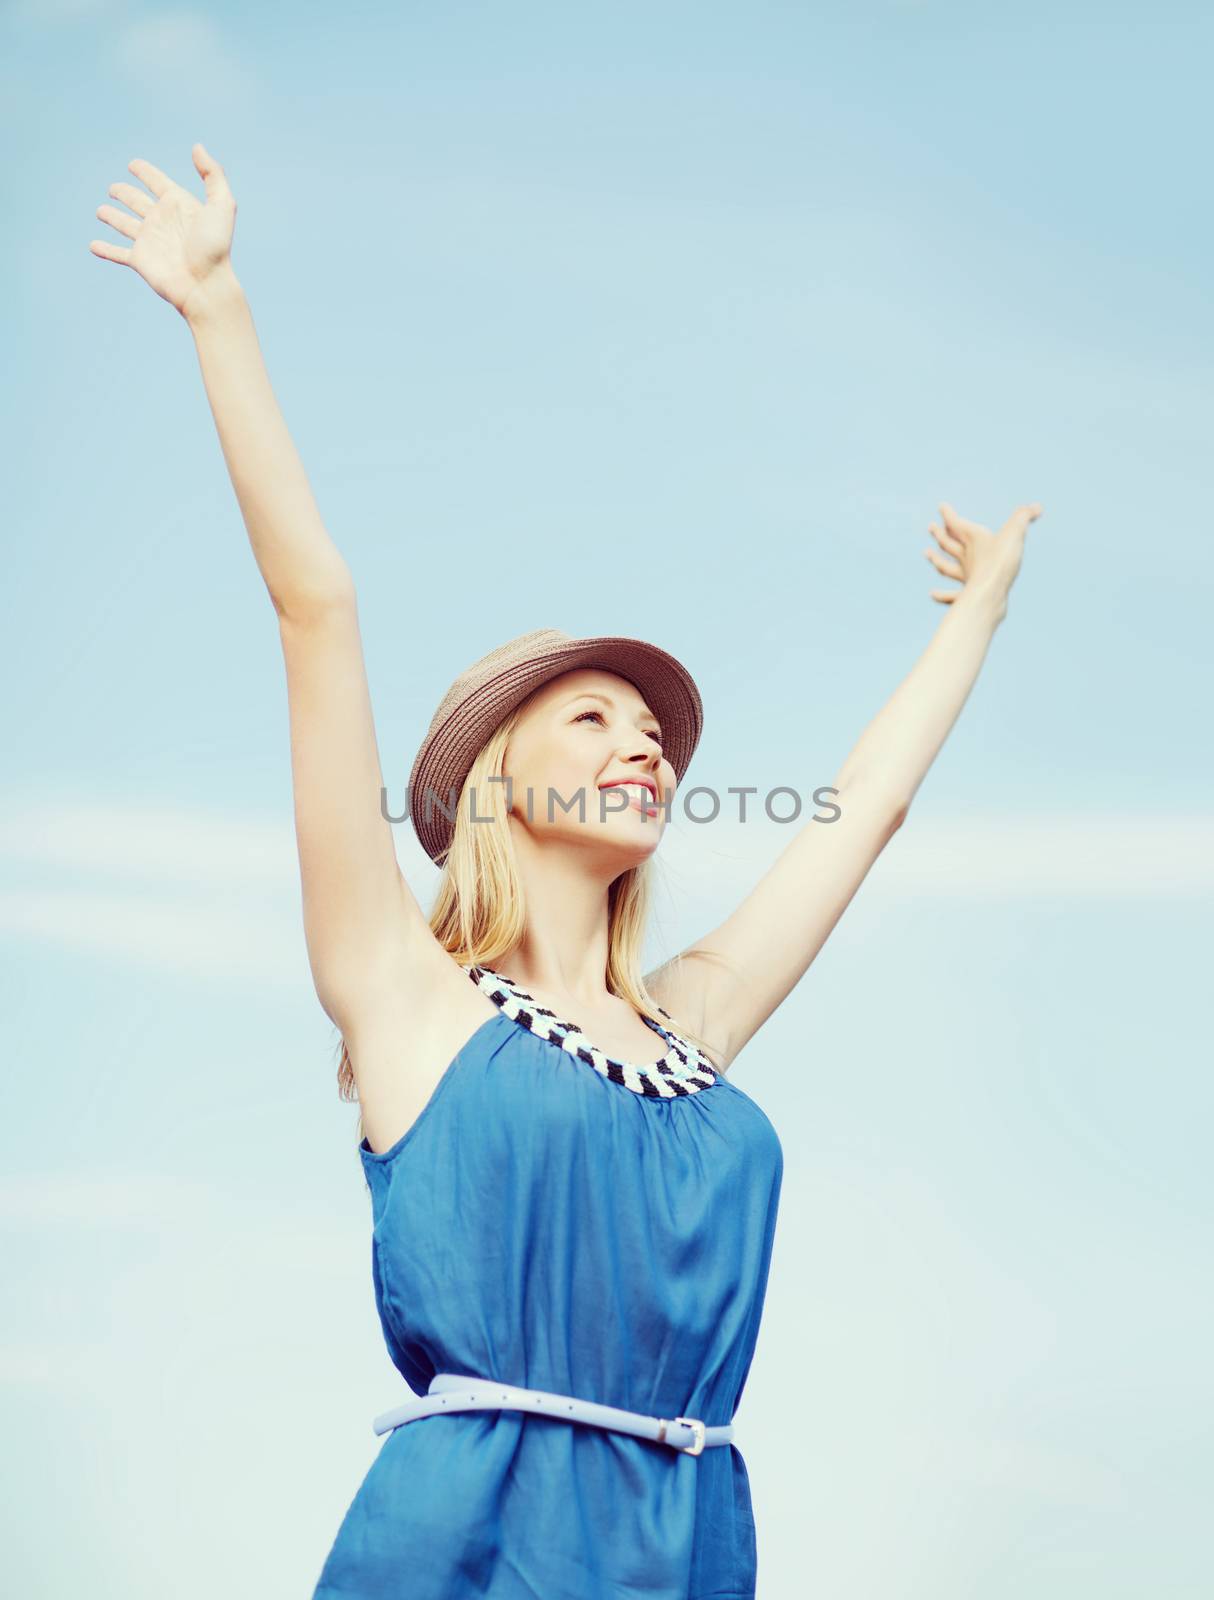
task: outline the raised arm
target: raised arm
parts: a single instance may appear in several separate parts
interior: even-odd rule
[[[222,170],[200,144],[192,152],[207,191],[205,205],[146,160],[130,162],[131,170],[151,192],[120,182],[109,191],[133,210],[134,217],[102,205],[97,214],[135,242],[130,250],[93,240],[92,253],[132,267],[183,316],[192,332],[219,439],[258,566],[277,616],[287,675],[295,813],[307,948],[316,991],[326,1012],[345,1030],[362,998],[380,986],[416,986],[419,995],[433,981],[436,952],[448,964],[397,864],[389,824],[380,811],[382,776],[350,571],[323,525],[303,468],[271,388],[249,306],[229,258],[237,205]]]
[[[894,833],[902,826],[914,796],[969,696],[996,630],[1006,614],[1008,593],[1020,567],[1027,527],[1042,513],[1039,505],[1021,506],[997,534],[960,517],[946,504],[941,507],[943,527],[929,526],[947,561],[933,550],[925,552],[940,573],[963,582],[961,590],[931,590],[932,598],[949,608],[932,640],[901,685],[861,735],[832,786],[838,817],[804,823],[759,883],[725,921],[645,979],[647,990],[667,1009],[706,1036],[723,1071],[805,973]]]

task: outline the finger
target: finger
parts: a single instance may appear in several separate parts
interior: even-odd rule
[[[149,162],[140,158],[136,158],[128,163],[128,167],[158,198],[164,195],[173,185],[173,181],[160,169]]]
[[[945,561],[937,552],[929,547],[924,552],[925,557],[930,560],[939,572],[948,577],[963,581],[965,576],[963,568],[957,563]]]
[[[963,591],[950,591],[930,590],[931,598],[942,603],[949,604],[955,599],[956,595]]]
[[[950,534],[940,529],[935,523],[929,525],[929,530],[945,552],[951,555],[958,556],[964,553],[964,545]]]
[[[110,185],[108,193],[142,217],[146,217],[153,208],[153,204],[145,193],[124,182],[116,182]]]
[[[938,508],[944,519],[949,532],[959,539],[987,532],[981,525],[960,516],[949,503],[941,503]]]
[[[103,241],[94,240],[90,242],[90,251],[101,258],[122,264],[131,265],[131,249],[115,246]]]
[[[96,216],[101,220],[109,224],[128,237],[133,239],[137,237],[141,222],[128,216],[111,206],[103,204],[97,208]]]

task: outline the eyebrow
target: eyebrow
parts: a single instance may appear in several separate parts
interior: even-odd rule
[[[615,703],[611,697],[599,693],[589,692],[576,694],[570,697],[564,704],[568,705],[583,699],[591,699],[599,701],[614,709]],[[658,726],[660,732],[660,721],[647,707],[643,707],[641,714],[653,720]]]

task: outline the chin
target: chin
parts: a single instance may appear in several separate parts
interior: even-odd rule
[[[654,818],[644,819],[637,813],[632,813],[630,817],[623,819],[623,826],[616,825],[612,827],[613,843],[618,843],[620,851],[630,853],[638,860],[645,860],[656,851],[664,835],[664,826],[660,819]]]
[[[644,822],[636,812],[630,817],[611,818],[604,826],[577,830],[577,843],[609,859],[620,873],[650,858],[658,848],[664,831],[660,822],[653,819]]]

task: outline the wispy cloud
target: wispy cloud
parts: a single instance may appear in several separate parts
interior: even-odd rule
[[[214,1225],[217,1185],[168,1174],[121,1174],[90,1176],[71,1171],[0,1177],[0,1226],[22,1230],[37,1225],[64,1223],[88,1229],[115,1227],[145,1227],[158,1231],[168,1226],[168,1218],[180,1221],[188,1217]]]
[[[142,877],[157,883],[210,884],[219,881],[283,888],[294,887],[299,876],[292,820],[178,807],[67,803],[47,798],[7,806],[0,820],[0,860],[66,868],[78,873]]]
[[[300,918],[266,911],[231,893],[209,901],[185,895],[172,897],[41,888],[0,892],[0,932],[69,949],[92,951],[108,960],[117,959],[209,981],[297,984],[308,977],[307,957]]]
[[[300,908],[298,861],[292,821],[174,808],[27,804],[0,821],[0,863],[10,882],[0,896],[0,932],[209,980],[299,984],[309,977]],[[1086,900],[1202,898],[1214,892],[1214,816],[1168,814],[917,817],[913,814],[873,867],[864,897],[1000,898],[1067,897]],[[794,835],[795,827],[767,822],[695,824],[677,816],[658,854],[667,898],[727,912],[759,879]],[[439,875],[406,824],[392,829],[403,872],[421,903],[428,906]]]
[[[110,41],[110,61],[135,85],[153,93],[174,84],[206,84],[207,90],[197,104],[210,107],[218,100],[228,103],[254,97],[259,80],[227,46],[214,19],[203,11],[183,9],[153,12],[133,20]]]
[[[187,8],[140,9],[128,0],[12,0],[4,9],[3,21],[13,28],[53,30],[91,26],[105,47],[108,65],[136,88],[155,93],[167,89],[179,92],[182,85],[206,84],[205,105],[250,98],[258,91],[259,79],[228,46],[214,17],[203,10]]]
[[[912,814],[873,866],[864,896],[982,898],[1065,896],[1090,899],[1135,898],[1171,899],[1208,896],[1214,888],[1214,815],[1057,813],[1033,816],[986,814],[955,818]],[[689,887],[698,878],[735,893],[772,865],[797,829],[767,822],[702,826],[680,819],[662,845],[671,881]],[[832,824],[812,824],[827,831]]]
[[[0,1344],[0,1386],[8,1385],[21,1388],[42,1383],[56,1390],[91,1373],[97,1364],[93,1348],[83,1342],[54,1344],[38,1342]]]

